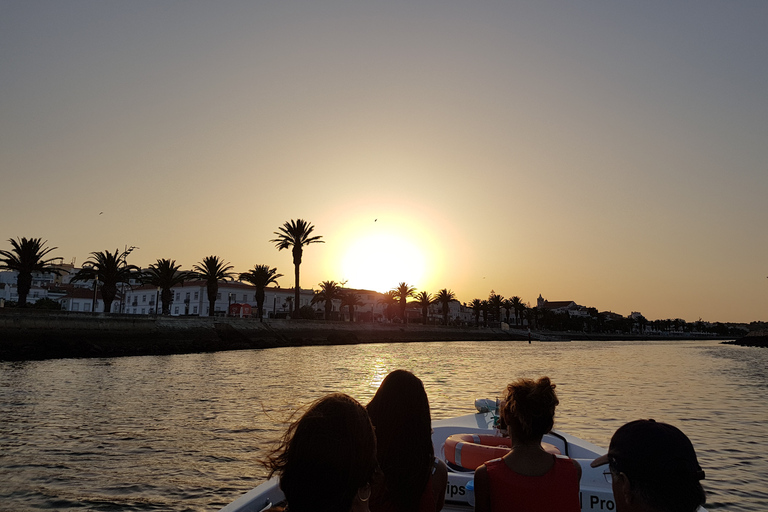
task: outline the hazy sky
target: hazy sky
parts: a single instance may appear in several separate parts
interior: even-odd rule
[[[239,273],[262,263],[279,268],[283,288],[293,285],[291,253],[274,249],[273,232],[288,219],[307,218],[326,242],[306,248],[301,285],[314,288],[322,280],[348,281],[347,286],[388,290],[402,281],[433,293],[447,286],[463,302],[497,293],[535,304],[538,295],[627,314],[637,310],[649,318],[724,321],[768,320],[768,3],[764,1],[398,1],[71,1],[0,0],[0,248],[9,249],[8,238],[43,237],[64,260],[82,264],[91,252],[138,246],[128,261],[144,267],[159,258],[173,258],[187,269],[212,253],[230,261]]]

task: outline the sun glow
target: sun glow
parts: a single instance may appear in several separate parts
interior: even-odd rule
[[[399,283],[404,282],[420,291],[434,292],[446,279],[444,272],[449,260],[453,265],[460,250],[448,250],[449,242],[460,239],[445,225],[445,219],[425,204],[415,205],[409,202],[384,201],[374,196],[361,196],[339,205],[336,210],[329,210],[327,219],[318,219],[318,225],[324,222],[327,227],[326,245],[329,250],[323,259],[322,279],[343,282],[346,288],[351,288],[386,292],[397,287]]]
[[[393,233],[371,233],[355,238],[347,248],[341,259],[341,274],[347,282],[346,286],[352,288],[367,289],[382,292],[395,288],[400,282],[416,285],[424,282],[427,269],[427,257],[420,246],[403,236]]]

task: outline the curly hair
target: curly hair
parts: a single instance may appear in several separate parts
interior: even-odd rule
[[[378,461],[384,476],[384,487],[378,486],[372,498],[370,506],[371,510],[384,509],[393,509],[402,511],[417,510],[419,503],[419,499],[428,483],[434,459],[434,450],[431,438],[431,418],[428,398],[421,380],[410,372],[403,370],[395,370],[387,375],[367,408],[377,436]]]
[[[500,413],[501,418],[510,431],[517,440],[524,442],[539,440],[553,428],[555,408],[559,403],[555,390],[556,386],[548,377],[544,376],[537,380],[529,379],[518,379],[507,386],[506,395],[503,401]]]
[[[364,407],[348,395],[335,393],[321,398],[314,402],[300,418],[289,426],[278,446],[267,455],[263,462],[271,477],[275,474],[279,475],[281,487],[292,512],[316,511],[327,512],[348,512],[359,489],[370,484],[378,467],[376,459],[376,440],[372,425]]]

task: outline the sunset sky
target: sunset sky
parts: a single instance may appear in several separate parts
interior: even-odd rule
[[[490,290],[534,304],[539,295],[627,315],[637,310],[648,318],[743,322],[768,319],[768,3],[764,1],[397,1],[78,1],[0,0],[0,249],[10,249],[9,238],[42,236],[66,262],[84,263],[90,252],[137,246],[128,262],[142,266],[169,257],[189,269],[207,255],[219,255],[241,272],[263,263],[278,268],[283,288],[293,286],[291,251],[278,252],[269,240],[285,220],[302,218],[311,222],[326,242],[306,248],[301,285],[310,289],[323,280],[347,281],[346,286],[385,291],[404,281],[422,290],[452,289],[463,303],[488,296]]]

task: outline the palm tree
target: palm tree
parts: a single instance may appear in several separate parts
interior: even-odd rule
[[[553,314],[551,310],[544,308],[538,310],[537,317],[537,325],[540,325],[542,329],[548,329],[550,322],[553,318]]]
[[[83,268],[74,275],[71,281],[85,281],[94,280],[94,287],[99,281],[101,284],[101,292],[104,303],[104,312],[110,312],[112,303],[118,293],[118,284],[129,283],[131,279],[139,276],[140,269],[134,265],[127,265],[125,252],[120,254],[117,248],[113,254],[107,250],[102,252],[92,252],[90,259],[85,262]]]
[[[504,308],[505,312],[505,321],[508,325],[510,322],[510,318],[513,307],[512,303],[510,299],[504,299],[502,302],[501,306]]]
[[[313,243],[324,243],[319,235],[314,236],[310,236],[314,229],[313,225],[301,219],[293,220],[293,219],[284,223],[275,234],[277,238],[270,240],[280,250],[291,248],[293,255],[293,261],[295,268],[295,281],[294,314],[295,318],[299,318],[300,298],[300,268],[304,246]]]
[[[515,325],[518,326],[518,318],[521,317],[521,314],[525,307],[525,305],[522,300],[519,296],[514,296],[510,299],[512,306],[515,313]]]
[[[435,298],[435,302],[441,304],[444,322],[445,325],[448,325],[449,303],[456,300],[454,292],[445,288],[440,290]]]
[[[398,299],[396,297],[396,293],[393,289],[384,293],[378,303],[385,305],[385,314],[386,318],[390,321],[393,319],[395,312],[395,307],[398,303]]]
[[[528,327],[530,330],[531,324],[531,318],[533,314],[532,309],[527,304],[523,304],[520,315],[520,319],[521,329],[526,319],[528,322]]]
[[[471,306],[475,317],[475,327],[479,327],[479,318],[482,311],[483,305],[481,300],[476,298],[471,302]]]
[[[316,304],[320,302],[324,302],[324,319],[327,321],[331,319],[332,308],[334,300],[342,298],[342,289],[340,285],[334,281],[324,281],[319,284],[320,290],[315,293],[311,301],[311,304]]]
[[[411,286],[404,282],[400,282],[398,287],[391,291],[395,292],[394,297],[399,301],[400,316],[403,322],[406,322],[405,314],[408,297],[413,297],[416,290],[416,288]]]
[[[481,308],[483,319],[484,327],[487,327],[488,325],[489,304],[488,300],[482,300],[481,303]]]
[[[539,308],[535,306],[529,308],[526,306],[524,311],[528,320],[528,324],[529,328],[533,325],[534,328],[538,329],[539,319],[541,314]]]
[[[341,294],[341,307],[348,307],[350,319],[350,323],[355,321],[354,312],[355,314],[355,307],[364,305],[359,296],[351,291],[343,291]]]
[[[265,288],[272,283],[277,284],[277,279],[284,276],[277,273],[277,268],[271,268],[267,265],[255,265],[253,269],[239,275],[240,280],[245,281],[256,287],[255,297],[257,305],[257,314],[260,322],[263,322],[263,306],[265,298]]]
[[[423,319],[425,325],[427,324],[428,318],[428,310],[429,306],[433,303],[433,298],[431,294],[425,291],[423,291],[418,293],[415,297],[416,300],[414,302],[421,307],[422,311]]]
[[[643,315],[639,315],[636,319],[636,321],[638,325],[640,334],[643,334],[648,323],[648,321]],[[699,322],[701,321],[700,319]]]
[[[488,301],[495,321],[500,321],[501,317],[501,310],[503,302],[503,297],[497,294],[492,290],[490,293]]]
[[[162,315],[170,315],[170,307],[173,299],[172,288],[177,285],[183,285],[184,282],[197,276],[194,272],[180,271],[180,265],[176,265],[175,260],[163,259],[158,259],[156,263],[151,264],[147,270],[143,272],[142,279],[142,283],[161,288]]]
[[[215,304],[218,293],[218,282],[233,277],[229,271],[233,269],[229,262],[225,263],[217,256],[212,255],[204,258],[202,262],[197,264],[193,268],[194,272],[194,276],[206,281],[207,295],[209,306],[208,316],[213,316]]]
[[[44,258],[57,247],[46,248],[47,241],[43,241],[39,238],[22,238],[16,240],[8,239],[14,249],[10,251],[0,250],[0,268],[17,272],[17,290],[19,299],[17,307],[26,308],[26,300],[31,288],[33,272],[47,272],[59,275],[64,271],[52,264],[58,258]]]

